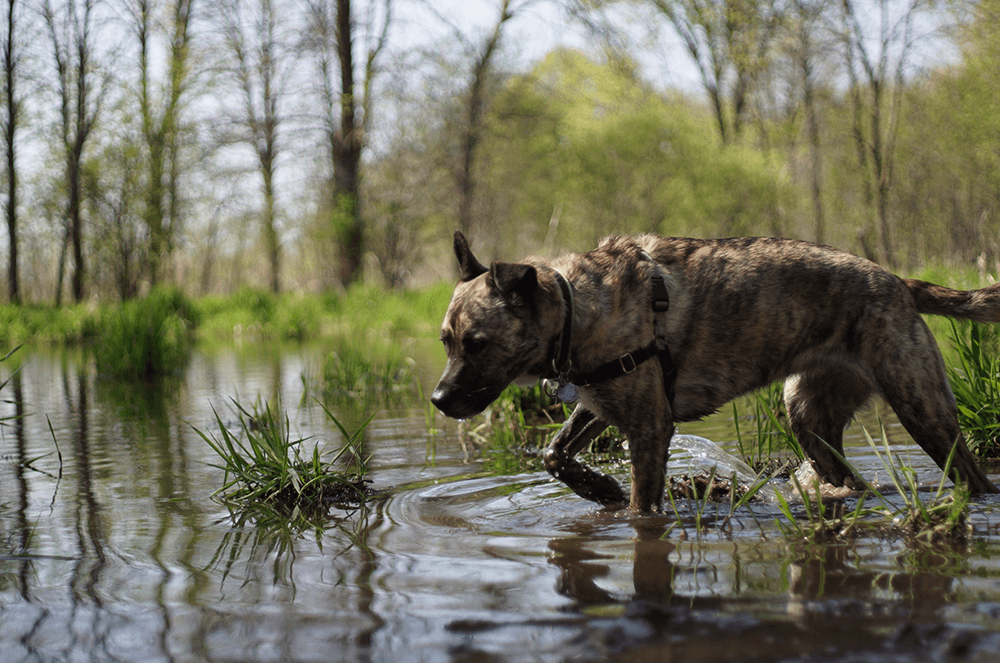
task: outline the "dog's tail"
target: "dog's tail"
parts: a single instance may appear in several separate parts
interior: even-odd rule
[[[918,312],[984,322],[1000,323],[1000,283],[976,290],[960,291],[923,281],[912,279],[902,279],[913,296]]]

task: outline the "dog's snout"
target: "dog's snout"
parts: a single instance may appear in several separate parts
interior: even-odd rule
[[[449,417],[457,419],[464,419],[480,413],[493,399],[486,400],[482,399],[470,398],[466,390],[446,382],[442,382],[435,389],[430,399],[434,406],[444,414]]]
[[[440,410],[446,414],[448,413],[448,409],[453,400],[453,392],[439,385],[438,385],[433,392],[431,396],[431,402]]]

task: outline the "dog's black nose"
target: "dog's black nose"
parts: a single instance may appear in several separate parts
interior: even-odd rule
[[[453,392],[438,386],[433,392],[431,396],[431,402],[440,410],[447,415],[449,406],[450,406],[454,399]]]

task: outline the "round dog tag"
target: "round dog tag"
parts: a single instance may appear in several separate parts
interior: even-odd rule
[[[578,390],[575,384],[567,383],[559,386],[559,387],[556,391],[556,397],[561,401],[567,403],[572,403],[577,401],[578,397]]]

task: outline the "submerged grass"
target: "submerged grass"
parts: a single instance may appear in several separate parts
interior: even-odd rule
[[[794,474],[789,477],[802,501],[801,511],[805,519],[795,513],[789,500],[779,491],[775,492],[779,510],[784,518],[775,522],[787,540],[811,545],[816,544],[823,545],[843,542],[853,537],[858,531],[864,520],[877,512],[865,507],[868,490],[858,497],[854,508],[849,510],[843,500],[824,500],[819,485],[803,486]]]
[[[324,454],[316,442],[310,451],[303,449],[309,438],[292,438],[287,414],[283,415],[279,404],[255,403],[252,413],[234,399],[239,424],[237,432],[230,431],[216,411],[215,416],[221,439],[195,428],[196,433],[220,456],[221,463],[212,465],[224,470],[223,486],[214,493],[227,504],[236,506],[241,512],[262,520],[273,519],[275,514],[295,520],[300,517],[313,522],[317,515],[326,513],[332,506],[349,507],[361,505],[372,494],[368,487],[367,460],[362,453],[361,437],[371,418],[350,434],[328,408],[323,406],[327,416],[339,429],[344,439],[340,448],[331,454]]]

